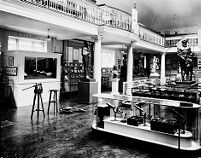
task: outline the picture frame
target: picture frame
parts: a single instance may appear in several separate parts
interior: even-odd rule
[[[4,69],[6,77],[7,76],[17,76],[17,67],[6,67]]]
[[[201,64],[201,58],[198,58],[198,64]]]
[[[198,65],[198,66],[197,70],[200,71],[201,71],[201,65]]]

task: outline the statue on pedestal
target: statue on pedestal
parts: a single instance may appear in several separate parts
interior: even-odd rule
[[[138,67],[139,71],[138,76],[143,77],[145,76],[144,72],[143,61],[144,57],[142,52],[140,52],[139,55],[139,63]]]
[[[155,56],[154,55],[153,59],[152,63],[153,62],[151,69],[151,72],[150,77],[158,78],[160,76],[159,73],[156,72],[157,69],[159,69],[158,62],[159,64],[159,59]]]
[[[156,73],[156,69],[160,69],[159,68],[158,64],[159,60],[156,56],[153,57],[153,61],[152,70],[151,69],[152,73]]]
[[[180,62],[181,71],[182,81],[186,80],[187,81],[192,81],[193,67],[193,58],[194,54],[195,53],[191,52],[191,47],[190,49],[188,39],[184,39],[179,43],[177,45],[177,55],[178,55],[180,59],[179,63]]]
[[[82,49],[82,57],[84,68],[84,78],[86,79],[90,79],[89,74],[90,74],[89,69],[90,56],[91,52],[90,54],[90,49],[87,42],[85,40],[84,45]]]
[[[118,78],[118,73],[117,66],[115,65],[113,66],[112,75],[113,80],[114,79]]]

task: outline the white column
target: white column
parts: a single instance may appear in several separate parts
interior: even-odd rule
[[[130,44],[127,58],[127,82],[132,82],[133,80],[133,49],[134,45],[132,42],[131,45]]]
[[[98,37],[95,41],[95,45],[94,60],[94,68],[93,70],[94,78],[96,81],[97,83],[98,81],[98,93],[101,93],[101,37],[99,34]]]
[[[132,83],[133,79],[133,49],[134,45],[132,41],[131,44],[129,47],[127,59],[127,85],[125,86],[123,86],[123,91],[125,91],[127,95],[131,95],[131,89],[133,85]]]
[[[147,64],[146,61],[147,63],[146,57],[144,54],[144,67],[145,69]]]
[[[161,71],[160,69],[161,72],[160,73],[161,85],[164,85],[166,83],[165,72],[165,55],[167,54],[163,53],[161,55]]]

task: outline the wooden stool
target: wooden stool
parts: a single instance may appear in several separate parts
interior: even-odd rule
[[[54,103],[54,114],[56,109],[56,112],[58,112],[58,108],[57,95],[58,90],[54,89],[52,90],[50,90],[49,100],[48,109],[48,113],[49,115],[50,104],[53,103]],[[53,100],[51,100],[52,96],[52,92],[53,94]]]
[[[45,116],[44,109],[42,97],[41,93],[43,92],[42,85],[43,84],[37,84],[33,87],[35,87],[34,92],[35,93],[34,96],[32,109],[31,118],[32,119],[34,111],[37,111],[37,117],[39,117],[39,111],[42,111],[43,113],[44,118]],[[37,97],[37,109],[35,109],[35,105],[36,99]],[[41,100],[42,109],[40,109],[40,102]]]

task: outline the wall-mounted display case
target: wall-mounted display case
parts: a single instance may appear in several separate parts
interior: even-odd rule
[[[84,78],[84,67],[82,63],[80,63],[66,62],[63,67],[62,76],[62,92],[71,92],[78,91],[78,84],[81,79]]]
[[[49,90],[52,89],[56,89],[60,90],[60,80],[61,72],[60,74],[61,64],[61,54],[43,52],[21,51],[8,51],[4,53],[4,66],[5,74],[9,79],[13,81],[14,85],[13,91],[16,104],[16,106],[20,106],[31,105],[33,102],[34,91],[32,88],[25,90],[23,90],[34,85],[37,83],[42,83],[43,88],[43,92],[42,96],[44,102],[47,102],[49,97]]]

